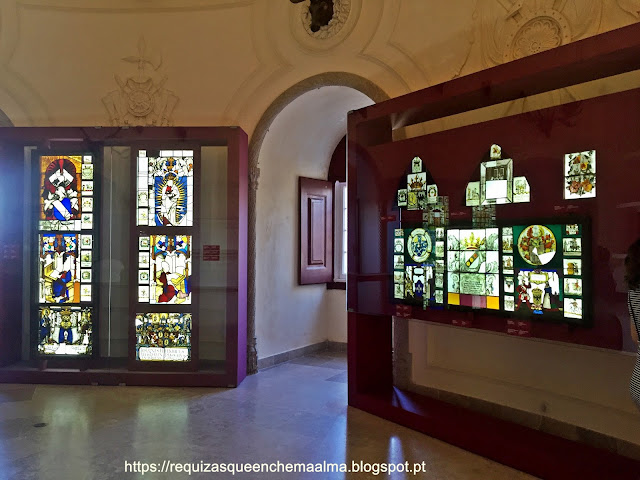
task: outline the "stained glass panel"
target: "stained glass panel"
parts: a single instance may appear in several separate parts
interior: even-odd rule
[[[565,179],[564,198],[568,200],[584,198],[592,198],[596,196],[596,150],[566,154],[564,160],[564,173]]]
[[[38,352],[45,355],[89,355],[92,351],[92,309],[88,307],[81,307],[77,306],[69,307],[52,306],[39,308],[38,313],[39,322],[38,335]]]
[[[80,259],[78,253],[79,234],[74,233],[59,234],[40,234],[39,239],[39,303],[80,303]],[[89,268],[91,263],[89,260]]]
[[[92,353],[91,339],[93,311],[91,307],[78,305],[93,302],[92,283],[95,277],[93,257],[94,213],[97,209],[94,196],[95,182],[95,163],[92,155],[50,155],[38,157],[39,179],[38,192],[39,198],[38,233],[35,238],[38,255],[38,287],[37,291],[38,331],[38,353],[51,356],[88,355]]]
[[[135,320],[136,340],[136,359],[142,361],[163,361],[186,362],[191,360],[191,327],[192,319],[190,313],[138,313]]]
[[[41,191],[39,225],[40,229],[49,230],[80,230],[81,201],[82,195],[80,189],[82,180],[81,176],[82,156],[41,156],[40,161],[40,187]]]
[[[146,156],[149,152],[141,149],[138,154],[137,179],[137,225],[152,226],[180,226],[184,227],[193,226],[194,185],[193,164],[193,151],[189,150],[169,151],[161,150],[157,156]]]
[[[140,285],[149,285],[149,290],[139,289],[139,302],[149,302],[153,304],[191,304],[191,292],[190,283],[192,268],[191,261],[192,237],[188,235],[152,235],[148,237],[139,237],[139,254],[141,259],[138,272],[138,281]]]

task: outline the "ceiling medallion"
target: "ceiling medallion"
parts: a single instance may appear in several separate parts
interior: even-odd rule
[[[348,18],[351,11],[351,0],[307,0],[301,1],[290,0],[294,3],[302,3],[303,7],[300,11],[302,25],[307,34],[315,39],[320,39],[322,40],[330,38],[337,34],[344,26]],[[332,14],[330,17],[326,14]]]
[[[505,54],[505,61],[515,60],[563,45],[571,41],[571,36],[570,27],[565,17],[556,10],[550,9],[544,11],[536,12],[536,15],[519,22],[517,27],[509,37]]]

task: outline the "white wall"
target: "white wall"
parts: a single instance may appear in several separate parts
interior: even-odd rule
[[[346,131],[346,115],[348,111],[369,105],[373,102],[362,93],[347,87],[323,87],[306,93],[291,102],[273,121],[262,145],[259,158],[260,175],[257,193],[256,232],[256,329],[258,356],[262,358],[327,340],[346,342],[346,313],[345,290],[328,291],[325,285],[298,285],[299,246],[298,215],[299,207],[298,176],[326,179],[332,154],[336,146]]]
[[[516,338],[497,333],[415,321],[409,324],[409,350],[412,356],[411,381],[416,384],[484,400],[555,419],[636,443],[640,443],[640,415],[630,399],[628,386],[636,355],[615,351],[529,338]]]

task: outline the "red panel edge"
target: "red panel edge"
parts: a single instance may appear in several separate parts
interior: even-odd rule
[[[243,381],[247,373],[247,261],[248,237],[248,136],[241,128],[235,128],[229,131],[228,142],[228,162],[227,219],[228,229],[227,248],[228,252],[237,252],[237,261],[229,261],[227,275],[227,283],[230,287],[237,284],[237,294],[231,288],[227,294],[227,332],[226,351],[228,382],[228,386],[237,386]],[[237,235],[233,230],[237,225]]]

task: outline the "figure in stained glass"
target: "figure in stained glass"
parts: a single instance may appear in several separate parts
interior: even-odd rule
[[[79,191],[82,157],[78,156],[40,156],[41,198],[40,203],[41,207],[40,216],[40,222],[41,228],[50,229],[64,229],[68,230],[79,228],[75,221],[79,219],[81,211],[80,205],[81,195]]]
[[[40,238],[40,303],[71,303],[79,301],[79,271],[78,248],[78,234],[42,234]]]
[[[182,235],[171,236],[161,235],[152,235],[151,239],[152,259],[152,279],[153,295],[150,303],[170,303],[174,304],[191,303],[190,292],[190,276],[191,266],[190,249],[191,237]]]
[[[39,309],[39,320],[40,326],[38,344],[39,353],[47,355],[89,355],[92,350],[92,312],[90,308],[72,307],[61,307],[53,306]]]
[[[81,161],[80,157],[42,157],[42,167],[44,167],[43,178],[43,191],[42,195],[43,205],[43,219],[50,220],[67,220],[78,218],[79,211],[78,204],[78,188],[79,172]]]
[[[146,157],[147,151],[140,151],[138,161],[138,185],[137,190],[138,224],[152,226],[193,226],[193,151],[161,151],[158,157]]]

